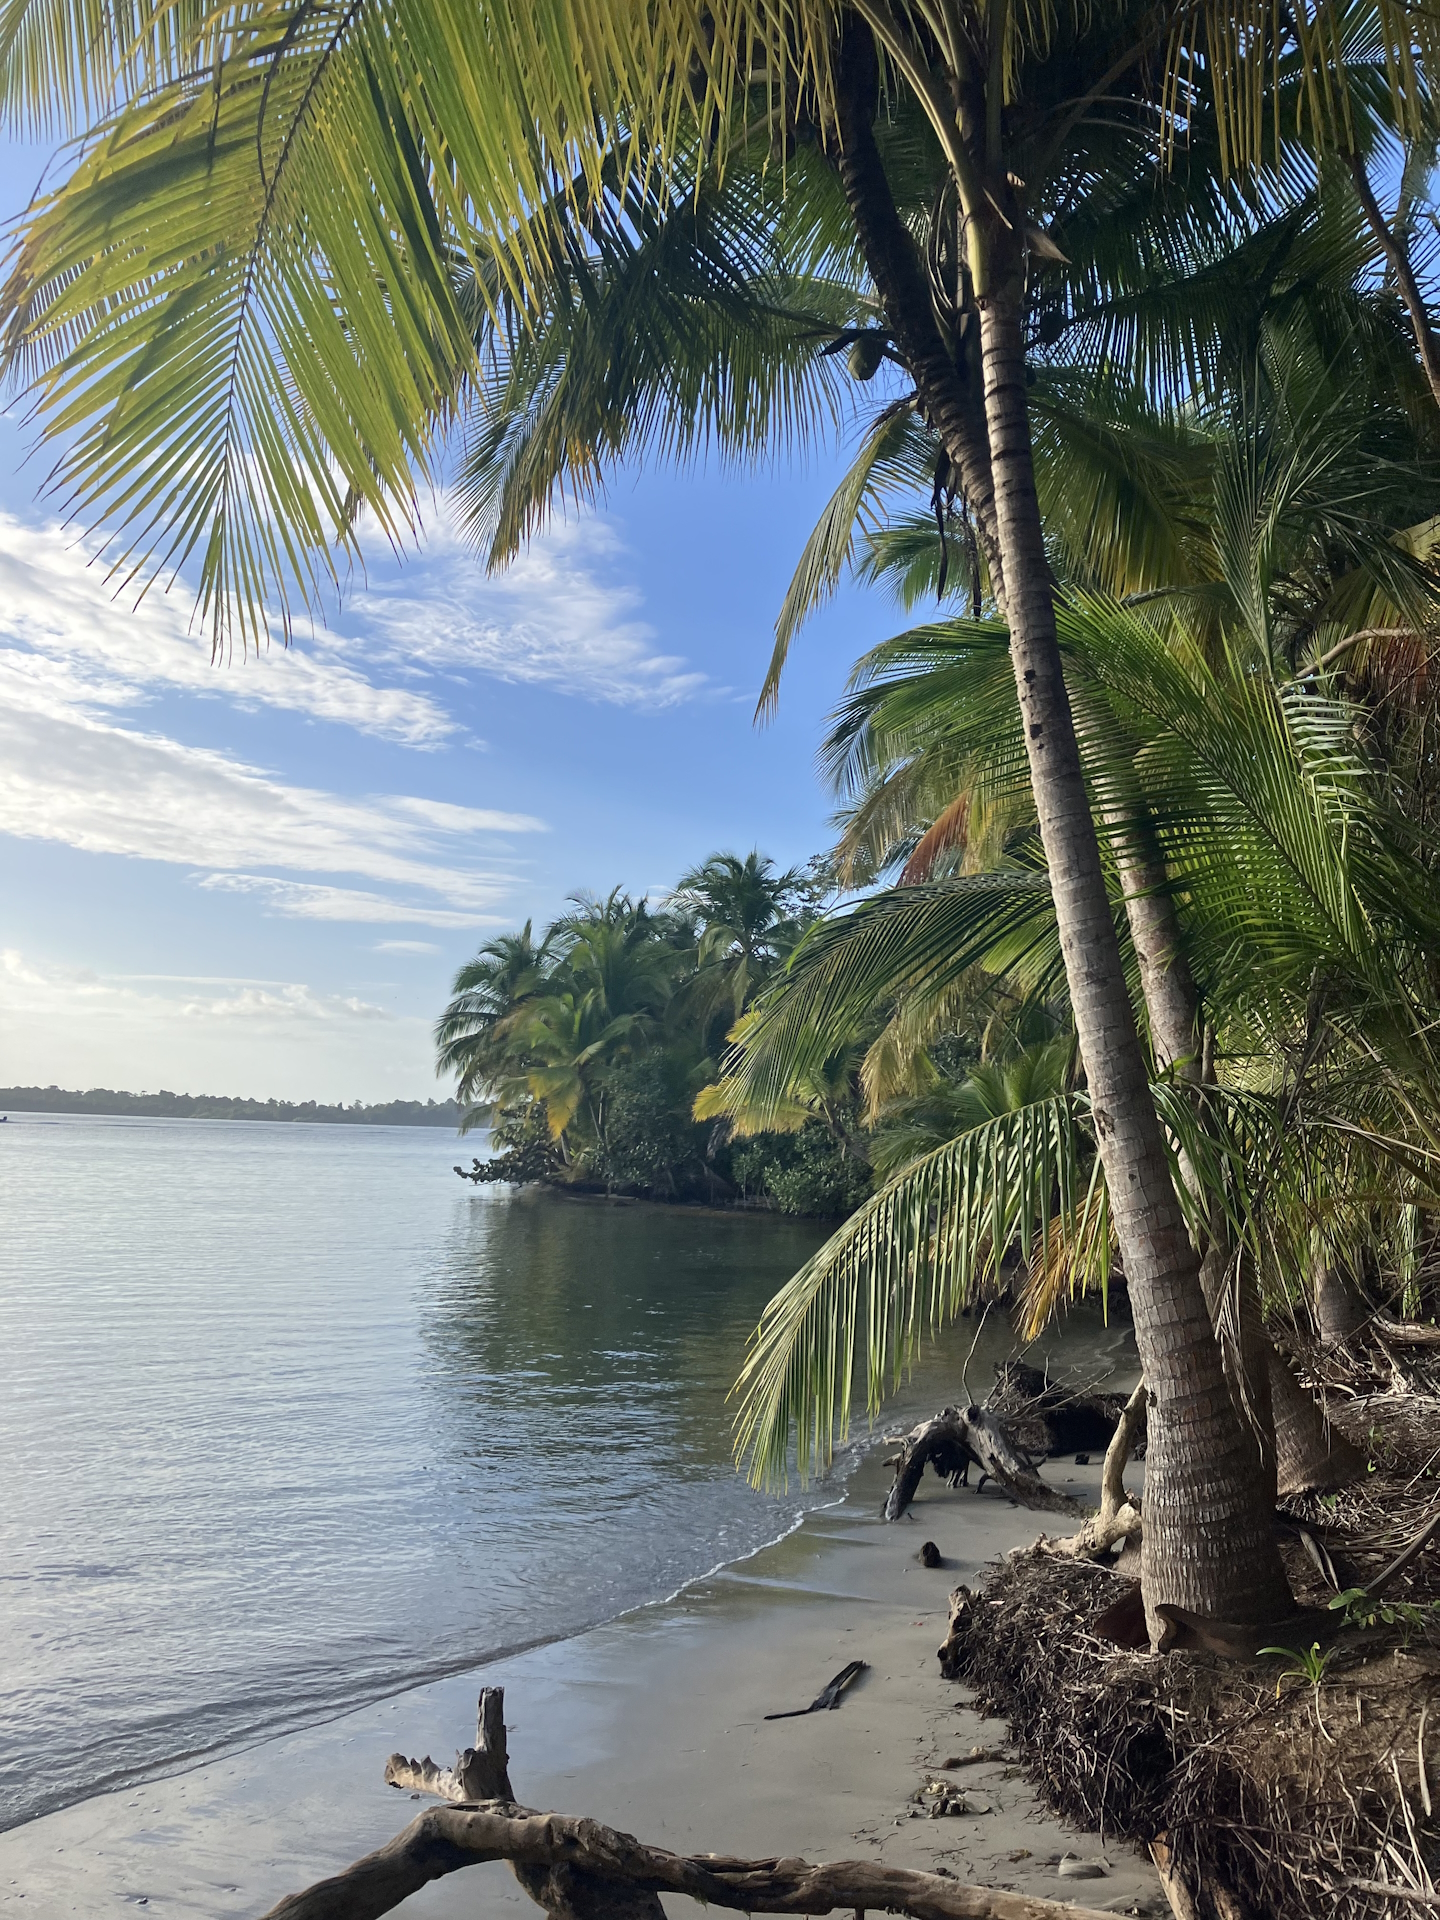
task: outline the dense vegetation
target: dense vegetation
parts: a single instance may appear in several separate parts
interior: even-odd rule
[[[512,1145],[607,1181],[652,1178],[695,1118],[760,1141],[856,1078],[876,1143],[908,1101],[889,1176],[769,1308],[750,1361],[743,1431],[758,1476],[829,1445],[860,1363],[875,1405],[920,1333],[983,1292],[1018,1289],[1027,1323],[1122,1265],[1151,1403],[1143,1533],[1144,1602],[1260,1622],[1289,1602],[1274,1526],[1278,1394],[1299,1391],[1262,1326],[1315,1317],[1329,1286],[1428,1313],[1440,1182],[1440,910],[1435,882],[1439,342],[1426,304],[1440,15],[1357,0],[1252,8],[961,0],[725,0],[698,10],[611,0],[372,0],[362,7],[92,8],[35,0],[0,55],[11,112],[83,133],[63,176],[26,210],[5,294],[8,360],[35,382],[64,497],[109,518],[116,564],[146,576],[193,559],[218,641],[314,597],[369,527],[399,539],[459,417],[465,418],[464,506],[493,560],[514,552],[562,495],[590,497],[618,461],[712,449],[747,463],[858,420],[862,447],[796,569],[765,700],[774,699],[793,633],[849,565],[942,600],[934,622],[870,654],[829,745],[846,804],[845,881],[878,891],[811,928],[758,993],[737,988],[712,1024],[692,1011],[719,954],[622,899],[577,909],[512,1005],[475,977],[476,1089],[504,1083]]]
[[[356,1100],[351,1106],[182,1094],[166,1091],[138,1094],[95,1087],[82,1092],[53,1086],[0,1088],[0,1111],[119,1115],[204,1119],[320,1123],[334,1125],[398,1125],[454,1128],[462,1122],[463,1110],[455,1100],[397,1100],[369,1105]]]
[[[803,1090],[762,1131],[746,1135],[726,1118],[696,1118],[732,1026],[781,968],[816,917],[824,880],[788,871],[754,854],[717,854],[687,875],[656,909],[615,889],[605,899],[580,898],[536,940],[532,928],[488,942],[455,979],[455,994],[437,1028],[441,1072],[454,1073],[472,1118],[489,1120],[495,1153],[465,1176],[478,1181],[536,1182],[667,1200],[764,1207],[819,1216],[847,1213],[871,1188],[870,1151],[859,1121],[857,1089],[849,1073]]]

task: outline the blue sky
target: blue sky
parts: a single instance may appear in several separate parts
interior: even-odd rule
[[[399,565],[374,546],[367,576],[319,632],[300,631],[292,648],[213,668],[184,591],[115,600],[78,529],[63,529],[37,489],[45,467],[12,409],[0,435],[0,1081],[348,1100],[436,1094],[428,1031],[457,965],[492,931],[552,916],[575,889],[660,891],[710,850],[757,846],[790,864],[825,845],[830,801],[814,771],[821,728],[857,653],[902,622],[892,604],[848,590],[808,628],[792,655],[777,721],[757,731],[750,716],[770,652],[773,619],[798,552],[841,468],[838,449],[762,476],[659,470],[621,475],[603,508],[556,526],[504,576],[490,579],[434,502],[422,550]],[[12,153],[12,190],[22,194],[36,170],[30,153]]]

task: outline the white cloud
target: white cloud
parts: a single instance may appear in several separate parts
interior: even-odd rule
[[[0,1037],[7,1083],[71,1086],[158,1087],[252,1097],[335,1100],[423,1097],[434,1089],[429,1019],[395,1015],[359,994],[319,991],[307,983],[215,977],[156,978],[99,975],[92,969],[61,966],[11,950],[0,953]]]
[[[377,924],[400,922],[446,928],[465,928],[503,924],[503,917],[400,901],[377,893],[320,884],[294,882],[267,876],[224,872],[206,875],[197,883],[206,890],[263,896],[273,913],[286,918]],[[389,943],[389,950],[439,951],[422,943]]]
[[[401,795],[355,799],[287,783],[228,754],[114,726],[50,698],[8,698],[14,685],[0,657],[0,831],[27,838],[58,841],[89,852],[127,855],[239,875],[255,867],[302,873],[350,874],[435,898],[403,904],[425,908],[413,915],[368,894],[355,894],[348,914],[334,889],[300,890],[282,910],[323,918],[400,919],[442,914],[432,925],[477,924],[476,916],[496,907],[513,882],[508,865],[475,865],[472,850],[475,835],[520,835],[545,830],[532,815],[442,805]],[[253,876],[239,879],[238,886],[280,898],[273,883]]]
[[[387,940],[376,943],[372,950],[378,953],[414,955],[433,955],[442,951],[441,947],[434,943],[414,940]]]
[[[424,562],[390,583],[372,587],[355,615],[373,637],[366,651],[403,670],[462,674],[476,672],[504,680],[546,686],[586,699],[627,706],[663,708],[718,689],[682,657],[657,650],[655,629],[638,616],[643,599],[635,588],[612,577],[625,549],[605,522],[586,515],[557,526],[533,542],[502,574],[487,576],[444,500],[427,541]]]
[[[191,597],[183,583],[168,595],[157,585],[136,607],[133,593],[116,593],[102,561],[93,558],[97,543],[81,544],[52,522],[36,528],[0,511],[0,635],[15,644],[11,670],[72,705],[104,708],[138,705],[159,688],[192,692],[244,706],[263,705],[292,711],[416,747],[437,747],[458,733],[457,724],[430,694],[409,688],[376,686],[327,645],[279,647],[212,665],[209,641],[190,627]]]

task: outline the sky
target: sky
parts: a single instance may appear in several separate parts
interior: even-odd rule
[[[553,917],[575,891],[661,894],[711,851],[760,849],[788,866],[826,846],[831,801],[814,763],[825,720],[858,653],[905,622],[889,601],[845,588],[793,648],[774,722],[752,724],[780,601],[803,543],[843,468],[844,440],[761,475],[660,467],[619,473],[601,506],[556,523],[502,575],[491,577],[452,523],[444,488],[427,502],[422,543],[401,561],[371,541],[365,576],[290,644],[214,666],[185,586],[117,597],[94,558],[106,530],[62,525],[18,397],[0,422],[0,1082],[338,1101],[439,1097],[430,1033],[457,967],[494,933]],[[39,170],[33,150],[12,149],[6,178],[17,209]]]

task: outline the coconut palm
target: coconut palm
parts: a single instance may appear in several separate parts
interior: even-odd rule
[[[1434,457],[1387,465],[1379,444],[1361,449],[1323,393],[1297,412],[1278,381],[1265,420],[1243,408],[1228,439],[1212,439],[1209,562],[1192,541],[1193,585],[1147,599],[1145,612],[1072,591],[1059,616],[1090,781],[1111,861],[1112,912],[1131,940],[1158,1063],[1178,1076],[1160,1090],[1178,1195],[1199,1241],[1223,1234],[1279,1296],[1292,1290],[1319,1220],[1336,1221],[1335,1245],[1386,1190],[1391,1218],[1436,1184],[1433,952],[1440,895],[1381,766],[1355,747],[1360,711],[1299,658],[1325,647],[1339,611],[1386,618],[1398,639],[1414,643],[1404,617],[1433,618],[1436,582],[1395,536],[1395,520],[1423,505]],[[899,1006],[884,1039],[903,1029],[911,1062],[954,1016],[953,996],[977,968],[1006,972],[1022,991],[1044,995],[1061,984],[1050,892],[1026,812],[1019,714],[1005,676],[1006,637],[998,625],[955,621],[906,635],[872,654],[830,747],[837,772],[873,789],[865,830],[881,863],[903,857],[912,882],[819,926],[741,1034],[730,1095],[756,1125],[790,1072],[805,1073],[819,1045],[865,1029],[876,1004]],[[1023,1306],[1032,1327],[1061,1291],[1101,1276],[1111,1227],[1096,1176],[1090,1099],[1065,1093],[1034,1103],[1023,1126],[972,1124],[887,1185],[773,1304],[751,1357],[744,1429],[757,1473],[777,1471],[790,1418],[813,1447],[844,1408],[849,1378],[815,1357],[866,1326],[871,1399],[886,1387],[916,1328],[955,1311],[1043,1228]],[[1171,1000],[1180,1002],[1181,1032],[1160,1033],[1168,1003],[1149,976],[1141,938],[1159,921],[1134,916],[1122,857],[1139,825],[1155,841]],[[1003,865],[934,879],[967,850],[969,814],[999,797],[1021,814]],[[1233,1084],[1181,1097],[1201,1018],[1197,992]],[[904,814],[917,795],[941,810],[919,843]]]
[[[669,902],[672,909],[694,918],[698,932],[698,972],[689,990],[691,1001],[709,1011],[728,1010],[727,1027],[740,1017],[756,991],[795,944],[803,930],[805,890],[799,869],[778,871],[771,860],[753,851],[742,860],[734,853],[717,853],[681,877]]]
[[[1174,1197],[1126,984],[1060,658],[1026,409],[1026,330],[1034,268],[1060,250],[1038,220],[1046,198],[1082,197],[1098,163],[1127,165],[1213,104],[1225,165],[1257,165],[1284,106],[1303,103],[1313,138],[1354,142],[1367,100],[1331,50],[1354,47],[1354,13],[1332,0],[1239,32],[1217,0],[1177,15],[1121,1],[1102,14],[967,0],[789,4],[733,0],[716,12],[579,0],[555,9],[422,0],[205,12],[188,5],[73,14],[67,0],[37,0],[9,19],[4,91],[14,110],[78,122],[87,134],[71,178],[31,210],[6,296],[12,361],[29,356],[70,496],[123,524],[116,564],[142,576],[195,554],[217,634],[254,631],[264,601],[289,583],[308,596],[335,566],[330,542],[353,546],[361,507],[393,538],[409,527],[416,486],[475,369],[476,304],[521,303],[565,241],[559,211],[603,190],[607,170],[666,172],[698,140],[712,165],[745,136],[753,104],[783,144],[810,125],[831,148],[886,327],[966,500],[1010,641],[1037,814],[1145,1365],[1155,1395],[1145,1538],[1147,1596],[1254,1618],[1284,1592],[1265,1501],[1223,1394],[1193,1253]],[[899,216],[874,129],[884,87],[912,98],[945,158],[950,241],[924,262]],[[1423,12],[1399,29],[1382,9],[1369,38],[1386,53],[1396,118],[1419,132],[1432,39]]]
[[[453,996],[436,1025],[437,1074],[456,1077],[456,1097],[470,1108],[460,1130],[467,1131],[484,1117],[485,1108],[474,1103],[506,1069],[505,1023],[521,1003],[540,992],[552,957],[550,934],[535,944],[532,921],[527,920],[522,931],[486,942],[474,958],[458,970],[453,985]]]

